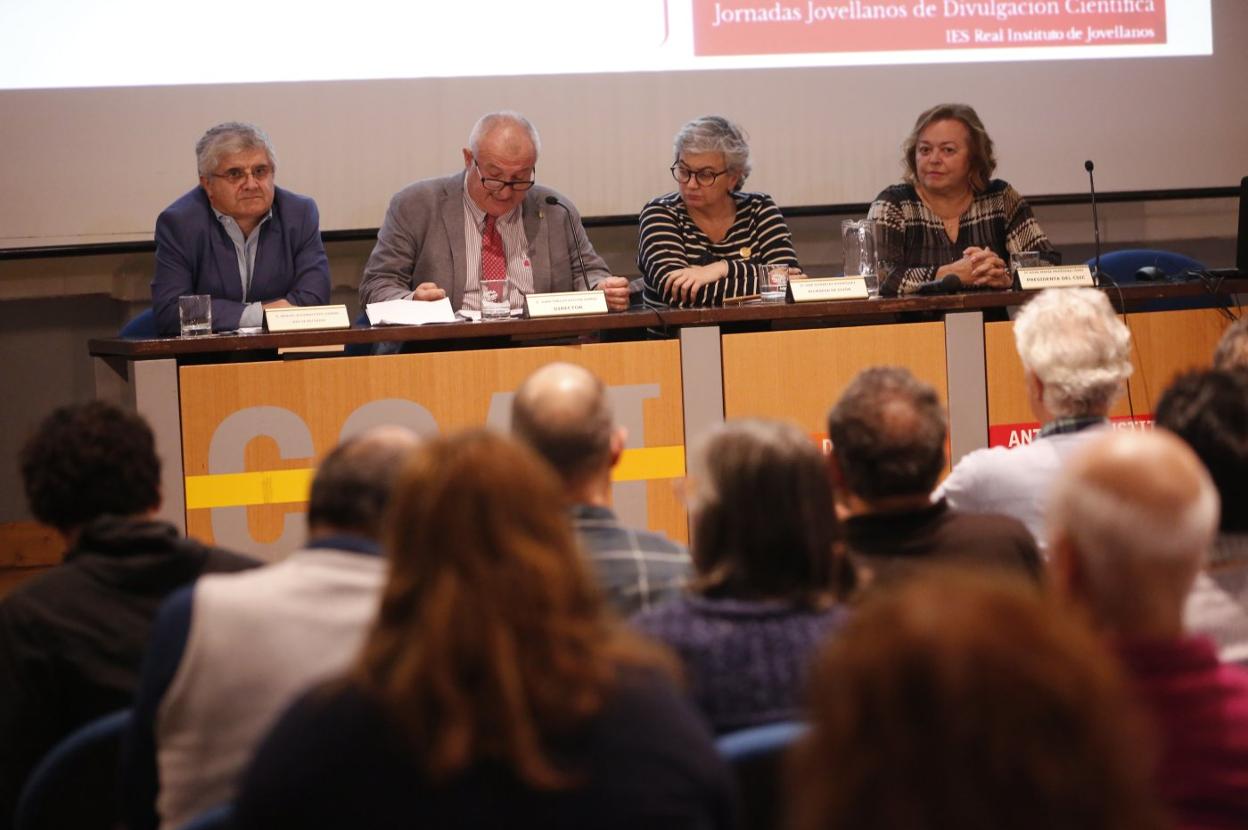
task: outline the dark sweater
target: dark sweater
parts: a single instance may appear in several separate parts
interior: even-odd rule
[[[1016,573],[1038,581],[1044,569],[1035,542],[1025,525],[1013,518],[999,515],[961,513],[953,510],[942,499],[928,507],[911,511],[866,514],[852,517],[845,522],[846,541],[855,565],[868,571],[874,584],[887,584],[909,576],[921,569],[935,565],[954,565]]]
[[[732,779],[698,718],[668,682],[651,677],[627,677],[601,713],[574,734],[547,745],[564,770],[582,775],[583,783],[562,791],[538,791],[524,784],[502,763],[480,761],[445,783],[433,784],[421,771],[415,746],[378,703],[354,687],[322,687],[305,694],[284,715],[260,747],[241,783],[233,826],[236,830],[286,828],[371,830],[421,828],[626,828],[719,829],[736,825]]]
[[[23,782],[35,764],[56,742],[93,718],[130,705],[150,626],[160,603],[169,593],[206,572],[239,570],[258,565],[251,559],[208,547],[182,537],[174,527],[162,522],[104,517],[86,526],[61,565],[21,585],[0,603],[0,769],[0,827],[7,827]]]
[[[817,610],[778,600],[745,600],[688,595],[635,616],[630,621],[644,633],[672,648],[683,661],[693,699],[717,734],[798,717],[800,701],[808,666],[822,640],[842,623],[846,613],[839,605]]]

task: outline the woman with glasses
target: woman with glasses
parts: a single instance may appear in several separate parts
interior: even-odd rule
[[[644,299],[651,305],[710,306],[758,295],[760,274],[767,264],[787,264],[797,273],[798,264],[788,225],[770,196],[740,190],[751,170],[749,145],[740,127],[721,116],[703,116],[683,126],[674,140],[675,161],[670,169],[679,191],[652,199],[641,211],[638,263],[645,281]]]
[[[1013,281],[1007,265],[1010,254],[1022,251],[1052,252],[1052,247],[1025,200],[1007,182],[992,178],[996,165],[993,143],[976,111],[966,104],[941,104],[921,113],[903,146],[904,183],[884,189],[872,204],[868,216],[878,224],[881,295],[912,294],[921,284],[956,275],[963,287],[1009,289]]]
[[[481,430],[430,441],[414,452],[395,485],[384,539],[390,570],[375,621],[354,667],[345,677],[312,690],[286,712],[259,749],[242,783],[233,824],[234,828],[497,828],[728,828],[735,825],[732,783],[707,730],[669,678],[671,658],[627,631],[609,615],[567,519],[562,485],[551,468],[530,450],[509,438]]]

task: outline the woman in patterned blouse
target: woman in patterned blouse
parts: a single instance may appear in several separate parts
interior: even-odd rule
[[[867,216],[881,225],[877,239],[882,295],[910,294],[922,283],[956,275],[965,287],[1008,289],[1013,281],[1006,263],[1011,253],[1022,251],[1052,252],[1052,247],[1025,200],[1006,182],[991,178],[997,166],[992,141],[974,109],[964,104],[941,104],[921,114],[903,146],[904,184],[887,187],[874,201]]]
[[[750,171],[749,148],[741,128],[720,116],[704,116],[688,123],[675,135],[675,161],[670,170],[680,189],[649,201],[640,214],[639,266],[645,280],[645,300],[652,305],[699,306],[722,305],[726,299],[758,295],[760,273],[767,264],[787,264],[796,275],[798,263],[787,224],[770,196],[740,190]]]

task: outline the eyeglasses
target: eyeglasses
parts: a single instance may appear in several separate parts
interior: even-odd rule
[[[729,172],[728,168],[718,171],[714,171],[708,168],[704,168],[694,172],[679,162],[672,164],[670,171],[674,179],[683,185],[694,178],[703,187],[711,186],[721,176]]]
[[[514,191],[520,192],[527,191],[535,184],[536,171],[534,167],[530,180],[508,180],[485,177],[476,160],[474,158],[473,165],[477,172],[482,185],[487,191],[497,192],[509,187]]]
[[[242,183],[249,175],[258,182],[262,182],[268,179],[273,173],[273,166],[261,164],[250,168],[243,168],[237,167],[228,169],[222,173],[213,173],[211,177],[224,179],[235,185]]]

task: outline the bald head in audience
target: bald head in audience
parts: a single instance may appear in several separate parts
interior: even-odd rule
[[[622,453],[626,439],[626,431],[615,424],[604,384],[588,369],[569,363],[551,363],[539,369],[527,378],[517,391],[512,408],[512,432],[534,449],[554,467],[562,479],[572,501],[583,503],[609,503],[610,472]]]
[[[1100,625],[1120,637],[1171,640],[1181,636],[1184,602],[1216,531],[1219,514],[1218,496],[1206,469],[1187,445],[1167,432],[1114,432],[1097,440],[1072,462],[1056,485],[1050,508],[1050,548],[1057,585],[1086,606]]]
[[[380,539],[382,521],[392,486],[410,451],[418,445],[420,439],[409,429],[398,426],[379,426],[342,443],[328,454],[319,465],[312,484],[308,508],[308,534],[310,538],[345,533],[353,533],[375,541]]]

